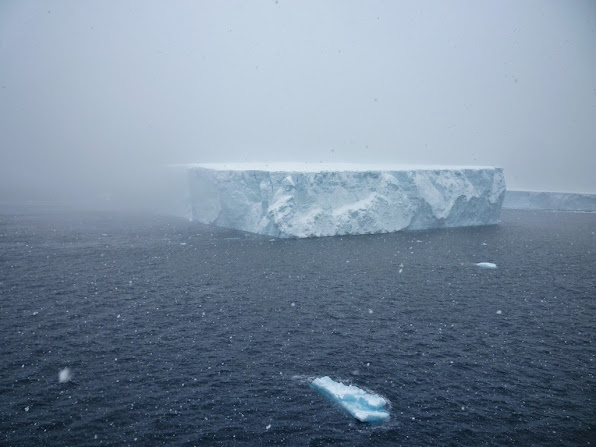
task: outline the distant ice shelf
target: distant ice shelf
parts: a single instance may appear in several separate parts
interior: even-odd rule
[[[367,422],[372,423],[379,422],[383,422],[389,419],[390,415],[387,409],[388,401],[382,397],[376,394],[367,392],[353,385],[347,385],[333,380],[326,376],[314,379],[310,385],[316,390],[327,397],[361,422]]]
[[[503,169],[491,167],[374,165],[358,164],[281,163],[267,164],[241,163],[237,164],[199,164],[177,165],[177,172],[182,171],[184,191],[179,194],[183,196],[186,217],[198,222],[275,237],[308,237],[367,234],[446,227],[487,225],[498,223],[505,190]]]
[[[596,212],[596,194],[571,193],[553,192],[519,191],[507,191],[504,199],[503,208],[514,209],[539,210],[580,211],[589,212]]]

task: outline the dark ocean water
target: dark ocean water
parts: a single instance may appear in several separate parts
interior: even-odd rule
[[[545,446],[596,445],[596,214],[505,211],[500,226],[337,238],[278,240],[202,226],[171,218],[82,213],[37,208],[1,211],[0,224],[0,446],[66,445],[75,446],[113,445],[323,446],[536,445]],[[309,387],[309,379],[324,375],[373,390],[391,401],[390,422],[374,426],[356,422]],[[72,370],[72,381],[60,384],[57,373],[66,366]],[[472,264],[483,261],[497,263],[497,270],[480,270]]]

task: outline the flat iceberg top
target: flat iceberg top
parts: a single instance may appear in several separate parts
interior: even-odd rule
[[[421,165],[396,164],[392,163],[377,163],[373,164],[357,163],[324,163],[292,162],[276,162],[272,163],[196,163],[183,165],[184,167],[193,168],[200,168],[221,171],[257,171],[280,172],[375,172],[382,171],[386,172],[411,171],[461,170],[466,169],[476,170],[485,169],[494,169],[494,167],[472,166]]]
[[[387,402],[384,398],[376,394],[368,393],[361,389],[353,385],[347,385],[337,382],[327,376],[315,379],[311,382],[312,387],[326,396],[339,405],[357,419],[362,422],[382,422],[389,419],[389,412],[386,410]]]

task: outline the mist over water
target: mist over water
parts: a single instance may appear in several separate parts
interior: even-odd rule
[[[595,163],[596,126],[596,8],[593,2],[399,2],[315,1],[293,2],[280,0],[230,4],[208,3],[86,2],[78,3],[5,1],[0,10],[0,199],[43,199],[88,204],[109,196],[128,199],[132,205],[152,199],[156,169],[172,162],[303,161],[496,165],[505,168],[510,189],[596,192],[592,170]]]

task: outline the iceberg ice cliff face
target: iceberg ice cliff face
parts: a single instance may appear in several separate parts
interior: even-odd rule
[[[409,167],[337,164],[199,164],[185,166],[188,177],[190,219],[198,222],[276,237],[308,237],[380,233],[406,230],[494,224],[498,223],[505,190],[503,169],[488,167],[477,168],[461,167]]]

